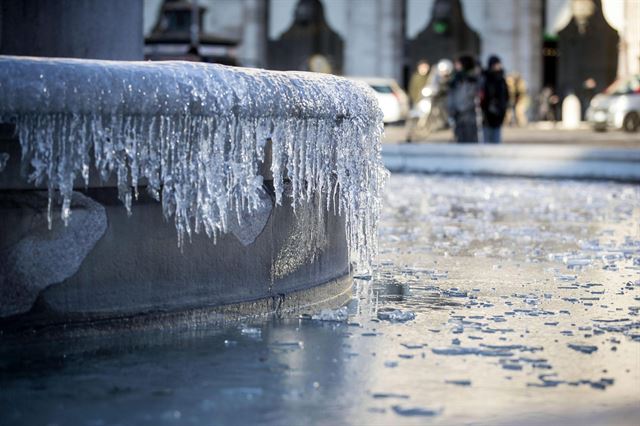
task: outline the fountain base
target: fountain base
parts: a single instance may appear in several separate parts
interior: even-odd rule
[[[84,333],[136,326],[182,327],[275,312],[292,311],[327,301],[343,300],[345,291],[350,289],[350,269],[344,217],[325,210],[320,199],[301,204],[294,210],[287,196],[279,207],[265,185],[264,207],[251,216],[229,224],[229,232],[218,236],[216,241],[204,234],[192,234],[178,247],[174,223],[164,217],[161,204],[148,196],[142,187],[130,216],[118,200],[116,188],[105,185],[74,192],[71,218],[67,227],[54,213],[51,231],[47,226],[47,191],[6,187],[0,189],[0,208],[4,220],[0,225],[0,296],[0,330],[24,333],[59,325]]]

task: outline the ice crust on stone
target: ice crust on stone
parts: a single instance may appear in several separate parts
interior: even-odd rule
[[[188,62],[123,62],[65,59],[0,57],[0,121],[16,123],[22,151],[23,170],[28,170],[28,180],[49,190],[50,206],[60,197],[62,220],[69,220],[71,196],[74,186],[115,179],[120,198],[129,212],[141,186],[145,186],[149,194],[162,203],[164,215],[174,220],[180,245],[186,236],[203,231],[211,237],[227,232],[231,216],[259,208],[264,174],[260,170],[270,163],[276,204],[283,203],[285,181],[291,181],[293,206],[298,207],[316,194],[322,194],[324,206],[345,216],[347,237],[353,261],[366,266],[377,247],[377,223],[381,204],[380,192],[388,173],[382,165],[379,144],[382,131],[382,115],[372,91],[363,84],[334,76],[297,72],[276,72]],[[267,158],[267,142],[271,141],[271,159]]]

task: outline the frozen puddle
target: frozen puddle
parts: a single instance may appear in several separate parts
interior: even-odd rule
[[[87,349],[81,354],[70,353],[64,341],[58,347],[9,349],[0,344],[0,424],[21,425],[58,423],[103,424],[259,424],[347,424],[396,425],[439,424],[637,424],[640,408],[640,208],[638,187],[620,184],[562,181],[460,177],[392,176],[386,192],[380,227],[380,252],[374,272],[355,281],[353,300],[345,307],[323,310],[307,317],[249,321],[221,330],[134,338],[109,352]]]

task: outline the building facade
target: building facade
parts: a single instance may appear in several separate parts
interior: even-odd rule
[[[611,75],[603,73],[596,82],[598,91],[607,86],[612,78],[640,73],[640,1],[636,0],[194,0],[208,9],[204,17],[205,32],[239,41],[237,56],[239,64],[247,66],[295,69],[325,70],[351,76],[376,76],[393,78],[405,85],[417,58],[416,48],[432,53],[439,46],[452,56],[464,49],[477,53],[483,64],[492,53],[501,56],[507,72],[520,74],[525,81],[531,94],[537,94],[544,85],[551,85],[562,95],[580,90],[584,75],[567,76],[562,73],[577,73],[576,68],[566,65],[572,58],[561,58],[563,46],[590,43],[590,37],[597,37],[603,28],[611,34],[608,44],[601,49],[614,51],[613,55],[601,57],[585,48],[586,56],[581,58],[584,63],[605,62],[616,71]],[[150,32],[163,0],[145,0],[145,35]],[[279,66],[288,53],[295,45],[308,60],[299,59]],[[576,28],[569,43],[562,41],[569,27]],[[478,46],[467,41],[477,33]],[[304,18],[306,12],[314,16]]]

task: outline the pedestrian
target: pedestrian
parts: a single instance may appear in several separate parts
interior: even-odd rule
[[[497,56],[493,55],[489,57],[487,68],[483,73],[482,89],[481,94],[481,105],[483,117],[484,143],[501,143],[501,127],[504,121],[509,101],[509,94],[506,82],[504,76],[504,70],[500,58]]]
[[[528,93],[528,89],[526,80],[518,74],[515,82],[516,92],[515,114],[518,127],[523,127],[527,125],[529,121],[528,117],[529,109],[531,104],[531,100]]]
[[[450,84],[454,68],[452,61],[448,59],[442,59],[437,64],[435,68],[435,72],[431,72],[434,77],[430,78],[429,86],[432,99],[432,113],[437,118],[436,129],[449,128],[449,121],[447,111],[447,101]]]
[[[421,100],[423,96],[422,92],[426,85],[428,81],[430,68],[430,64],[426,60],[422,60],[417,63],[416,69],[410,79],[409,86],[409,96],[413,106],[414,106]]]
[[[595,79],[591,77],[589,77],[582,83],[582,87],[578,90],[576,94],[580,100],[581,106],[581,116],[583,120],[586,119],[586,111],[589,106],[592,99],[597,93],[597,89],[598,85]]]
[[[449,93],[447,100],[447,107],[449,115],[453,122],[455,139],[459,143],[478,143],[481,139],[479,132],[481,121],[480,101],[479,97],[481,84],[480,80],[479,69],[477,62],[472,56],[464,55],[457,59],[455,66],[456,71],[452,80]]]
[[[527,85],[525,80],[519,73],[515,72],[507,76],[506,80],[509,93],[509,105],[505,121],[510,126],[515,125],[519,127],[527,126],[528,122],[528,113],[530,102]]]
[[[420,100],[414,106],[413,116],[408,120],[406,130],[406,142],[410,143],[416,136],[419,138],[426,138],[431,132],[449,128],[449,120],[447,110],[447,98],[451,78],[453,71],[453,63],[447,59],[442,59],[434,67],[429,74],[425,87],[422,89]]]
[[[542,90],[539,97],[538,121],[550,121],[554,123],[554,125],[557,120],[557,106],[559,102],[559,97],[555,94],[550,86],[545,86]]]

